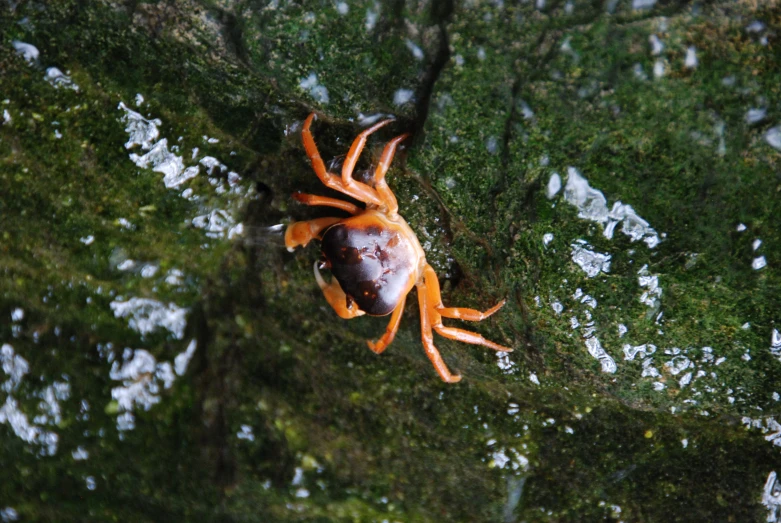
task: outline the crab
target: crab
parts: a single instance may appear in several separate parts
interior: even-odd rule
[[[391,344],[399,328],[407,296],[413,287],[417,288],[423,345],[427,356],[444,382],[453,383],[460,381],[462,376],[450,372],[433,341],[433,330],[444,337],[505,352],[513,350],[488,340],[478,333],[443,325],[442,317],[473,321],[485,320],[504,306],[505,300],[484,312],[465,307],[445,307],[442,302],[438,278],[433,268],[427,263],[424,252],[414,232],[399,213],[396,197],[384,180],[398,145],[410,135],[402,134],[386,144],[371,180],[365,184],[353,178],[353,170],[369,136],[394,120],[384,120],[366,129],[356,137],[344,160],[341,176],[328,172],[317,148],[310,129],[316,115],[312,112],[305,120],[302,131],[303,144],[316,175],[324,185],[366,204],[365,208],[341,199],[297,192],[292,195],[294,199],[306,205],[331,207],[350,213],[350,218],[324,217],[289,224],[285,232],[285,243],[289,252],[316,239],[321,241],[322,261],[314,263],[315,278],[328,303],[341,318],[349,319],[364,315],[377,316],[391,315],[386,331],[377,342],[367,341],[372,352],[380,354]],[[334,278],[329,282],[325,280],[318,269],[329,269]]]

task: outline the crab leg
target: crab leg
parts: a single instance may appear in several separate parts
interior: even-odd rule
[[[506,300],[502,300],[496,305],[487,311],[483,312],[473,309],[460,307],[450,308],[440,305],[435,308],[440,315],[444,317],[469,321],[480,321],[485,319],[492,315],[496,312],[505,304]]]
[[[329,284],[324,280],[318,269],[318,262],[314,263],[314,272],[316,280],[328,303],[341,318],[348,319],[364,315],[366,313],[360,310],[345,293],[336,279],[333,279]]]
[[[427,291],[425,283],[417,283],[417,289],[420,311],[422,339],[425,351],[431,362],[443,381],[450,383],[455,383],[461,380],[461,376],[451,374],[433,342],[433,337],[432,328],[429,316],[430,308],[428,301]]]
[[[457,328],[447,327],[442,324],[441,310],[437,308],[441,306],[441,296],[439,284],[435,271],[428,264],[424,270],[424,280],[427,287],[432,327],[439,334],[445,337],[459,341],[484,346],[499,351],[510,352],[513,350],[486,339],[478,333]],[[485,313],[471,309],[449,308],[448,312],[456,311],[461,319],[467,319],[471,316],[477,320],[490,316],[504,303],[502,302]]]
[[[322,231],[332,225],[342,220],[342,218],[330,217],[324,217],[308,221],[294,222],[288,225],[285,234],[285,244],[288,250],[292,252],[296,246],[306,246],[312,239],[319,238]]]
[[[397,145],[410,135],[406,133],[393,139],[386,144],[375,172],[373,181],[375,189],[386,206],[390,217],[394,217],[398,211],[398,204],[395,196],[388,186],[385,180],[385,175],[394,156]]]
[[[382,353],[393,341],[400,324],[406,300],[406,295],[394,310],[391,316],[390,321],[383,336],[375,343],[369,340],[367,343],[370,349],[377,354]]]
[[[368,185],[353,181],[350,186],[346,186],[340,178],[332,173],[328,173],[314,141],[310,130],[311,124],[315,117],[315,113],[311,113],[305,121],[302,131],[302,139],[307,155],[311,162],[314,171],[323,184],[330,188],[343,193],[365,203],[369,203],[380,206],[381,202],[376,192]]]
[[[394,120],[385,120],[375,124],[361,132],[354,140],[349,151],[346,156],[342,169],[342,182],[345,187],[352,188],[357,182],[352,177],[352,173],[359,157],[365,145],[368,136],[384,126],[392,122]]]
[[[362,210],[357,206],[349,202],[334,198],[297,192],[291,196],[296,200],[306,205],[313,206],[325,206],[334,207],[345,211],[353,215],[359,214]]]
[[[513,352],[511,348],[505,347],[486,339],[481,335],[474,332],[452,327],[447,327],[441,324],[441,321],[437,326],[436,322],[433,326],[433,328],[436,332],[444,337],[463,342],[477,345],[481,345],[495,350],[501,352]]]
[[[427,265],[424,269],[424,274],[428,287],[432,289],[431,294],[434,298],[433,307],[437,313],[444,317],[469,321],[481,321],[489,317],[499,310],[506,302],[506,300],[502,300],[495,306],[484,312],[475,309],[460,307],[444,307],[441,297],[439,282],[435,272],[431,266]]]

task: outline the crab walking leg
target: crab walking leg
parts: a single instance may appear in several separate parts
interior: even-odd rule
[[[444,317],[469,321],[480,321],[489,317],[499,310],[506,302],[506,300],[502,300],[495,306],[484,312],[470,308],[456,307],[444,307],[441,298],[439,282],[435,272],[431,266],[427,265],[424,270],[424,276],[427,286],[430,290],[435,311]]]
[[[500,352],[513,352],[513,349],[499,345],[486,339],[481,335],[477,333],[457,328],[447,327],[440,323],[433,325],[433,328],[436,332],[444,337],[471,344],[480,345],[493,349]]]
[[[342,169],[342,182],[345,187],[353,187],[353,185],[358,183],[352,177],[352,173],[356,163],[365,145],[368,136],[384,126],[392,122],[394,120],[383,120],[366,129],[357,136],[353,142],[346,156]]]
[[[342,220],[342,218],[332,217],[324,217],[308,221],[296,222],[289,224],[285,233],[285,244],[288,250],[292,252],[296,246],[306,246],[312,239],[319,238],[322,231],[332,225]]]
[[[440,311],[437,310],[437,304],[441,304],[441,297],[440,290],[436,274],[430,266],[427,266],[424,272],[424,280],[427,287],[428,299],[430,303],[431,325],[436,332],[441,335],[448,338],[467,343],[485,346],[498,351],[511,352],[512,349],[502,346],[484,338],[482,335],[474,332],[452,327],[447,327],[442,324],[442,317]],[[466,310],[482,315],[484,313],[470,309]],[[496,312],[488,310],[489,313]]]
[[[437,312],[444,317],[469,321],[482,321],[495,313],[505,304],[506,300],[502,300],[495,306],[484,312],[470,308],[456,307],[436,307]]]
[[[351,302],[353,301],[347,297],[336,279],[332,279],[331,283],[327,283],[323,278],[318,269],[318,262],[314,263],[314,272],[316,280],[326,299],[329,304],[340,317],[344,319],[349,319],[366,314]]]
[[[410,135],[407,133],[393,139],[386,144],[375,172],[374,179],[374,187],[383,202],[387,207],[389,216],[394,217],[398,211],[398,204],[395,196],[388,186],[385,180],[385,176],[395,153],[396,148],[398,144]]]
[[[417,288],[421,321],[421,329],[423,345],[426,353],[442,380],[448,383],[455,383],[461,381],[461,376],[451,374],[433,342],[433,335],[429,315],[430,308],[428,302],[427,290],[425,283],[418,283]]]
[[[349,202],[348,202],[334,198],[297,192],[291,196],[296,200],[306,205],[313,206],[327,206],[337,208],[345,211],[353,215],[359,214],[362,210],[357,206]]]
[[[379,206],[381,202],[376,192],[370,187],[359,182],[354,182],[352,187],[345,187],[340,178],[334,174],[328,173],[314,141],[310,130],[311,124],[315,117],[315,113],[311,113],[305,121],[302,131],[302,139],[307,155],[311,162],[314,171],[323,184],[330,188],[343,193],[365,203],[371,203]]]
[[[382,353],[393,341],[400,324],[406,300],[406,295],[393,311],[386,331],[382,337],[375,343],[369,340],[367,342],[370,349],[377,354]]]

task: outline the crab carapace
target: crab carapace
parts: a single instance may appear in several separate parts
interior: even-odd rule
[[[423,344],[427,355],[442,379],[450,384],[460,381],[461,377],[450,372],[433,342],[433,330],[445,337],[502,351],[513,350],[488,340],[478,333],[442,325],[442,317],[473,321],[484,320],[505,305],[503,300],[485,312],[463,307],[445,307],[442,302],[437,274],[426,261],[424,252],[415,234],[398,212],[398,202],[384,179],[397,147],[409,134],[398,136],[386,144],[372,179],[366,184],[352,178],[353,170],[369,135],[394,120],[382,121],[364,130],[354,141],[344,161],[341,176],[328,172],[315,144],[310,128],[315,116],[312,112],[305,121],[302,132],[303,144],[316,174],[324,185],[364,203],[366,208],[335,198],[295,192],[293,197],[305,205],[334,207],[350,213],[349,218],[327,217],[292,223],[286,228],[285,243],[290,252],[297,246],[305,246],[313,239],[321,240],[322,260],[314,265],[315,278],[327,301],[340,317],[348,319],[366,314],[374,316],[392,315],[385,333],[377,342],[368,341],[369,346],[376,354],[382,353],[393,340],[398,329],[408,293],[417,286]],[[317,267],[329,269],[334,277],[331,282],[326,282]]]

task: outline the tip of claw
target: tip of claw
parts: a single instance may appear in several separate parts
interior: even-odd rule
[[[462,378],[460,375],[453,375],[445,382],[452,384],[460,382]]]
[[[374,353],[379,354],[382,352],[379,348],[377,344],[370,340],[367,340],[367,344],[368,346]]]
[[[319,270],[318,266],[318,262],[316,261],[313,268],[316,281],[321,290],[325,290],[328,286],[328,283],[326,283]]]

